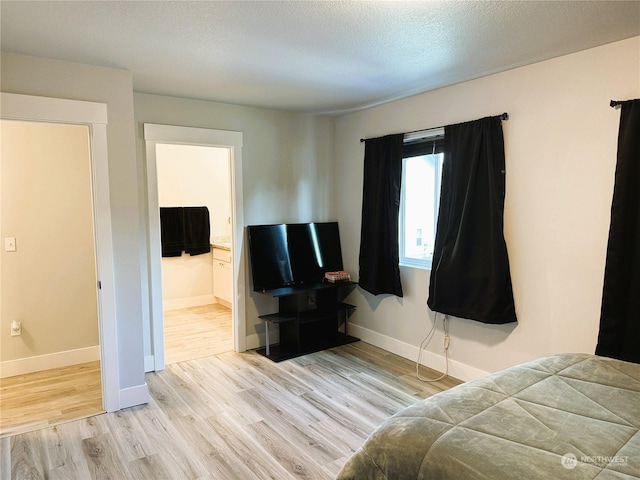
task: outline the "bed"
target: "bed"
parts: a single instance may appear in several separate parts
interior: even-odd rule
[[[419,402],[399,412],[380,425],[346,463],[338,475],[338,480],[488,479],[596,479],[600,480],[640,478],[640,365],[587,354],[562,354],[542,358],[463,384]]]

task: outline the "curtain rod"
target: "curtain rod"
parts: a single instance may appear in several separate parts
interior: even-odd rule
[[[615,108],[616,108],[622,105],[623,103],[623,101],[610,100],[610,107]]]
[[[430,130],[435,130],[445,128],[445,126],[441,126],[439,127],[435,127],[427,129],[422,129],[403,133],[405,134],[403,135],[432,131]],[[501,120],[506,121],[510,118],[507,112],[500,114],[499,117]],[[361,138],[360,141],[361,143],[366,141],[366,139]]]

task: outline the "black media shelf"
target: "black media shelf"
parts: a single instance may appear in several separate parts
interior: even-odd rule
[[[280,323],[294,321],[295,319],[296,318],[289,315],[285,315],[278,313],[273,313],[275,314],[260,315],[259,318],[266,321],[274,323]]]
[[[353,282],[341,282],[337,283],[324,283],[271,290],[257,291],[279,299],[279,312],[258,316],[265,322],[266,346],[257,350],[257,352],[277,362],[326,349],[354,342],[360,340],[348,334],[348,317],[356,307],[341,301],[357,284]],[[280,337],[279,344],[271,345],[269,335],[269,323],[278,324]]]
[[[328,342],[310,345],[304,350],[297,352],[293,352],[285,346],[284,349],[280,344],[270,345],[270,351],[267,355],[266,347],[262,347],[255,350],[257,353],[266,357],[275,362],[278,362],[302,356],[308,354],[356,342],[360,340],[358,338],[342,334],[338,334],[335,338]]]

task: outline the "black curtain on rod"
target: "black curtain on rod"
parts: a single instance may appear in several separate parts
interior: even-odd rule
[[[396,134],[365,140],[363,195],[361,237],[359,260],[359,287],[375,295],[387,293],[402,297],[403,293],[400,279],[399,264],[399,249],[398,230],[403,148],[403,134]]]
[[[434,311],[491,324],[503,324],[517,321],[515,310],[507,251],[503,233],[503,221],[505,186],[505,158],[501,116],[497,116],[445,127],[443,172],[440,202],[429,290],[428,306]]]
[[[614,190],[611,211],[611,221],[608,241],[599,333],[595,354],[638,363],[640,363],[640,99],[621,102],[621,114],[618,139],[618,148]]]

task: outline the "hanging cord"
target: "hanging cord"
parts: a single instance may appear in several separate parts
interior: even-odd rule
[[[420,344],[417,361],[416,362],[416,376],[420,381],[431,383],[445,379],[448,375],[449,362],[448,353],[450,338],[448,332],[448,315],[443,315],[444,348],[445,360],[445,372],[440,377],[433,379],[427,379],[420,376],[419,369],[422,353],[434,335],[437,321],[438,312],[435,312],[435,316],[433,325],[431,329]]]

